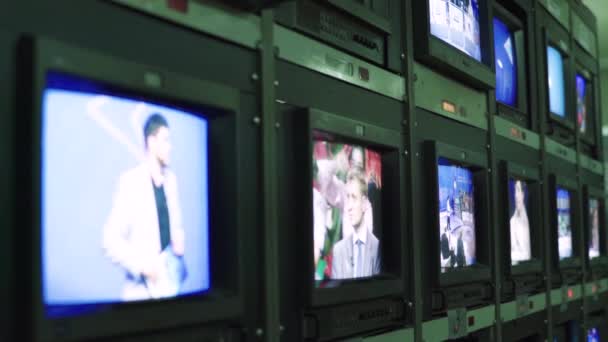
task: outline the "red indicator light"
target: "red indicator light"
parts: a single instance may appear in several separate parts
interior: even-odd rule
[[[167,7],[171,9],[175,10],[179,12],[186,13],[188,10],[188,0],[167,0]]]
[[[570,288],[568,290],[567,296],[568,294],[568,298],[573,298],[574,294],[573,290]]]

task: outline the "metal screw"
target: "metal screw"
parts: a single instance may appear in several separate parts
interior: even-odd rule
[[[253,119],[253,123],[257,125],[259,125],[261,121],[260,117],[256,116]]]
[[[419,153],[417,151],[416,156],[417,157],[419,157]]]
[[[275,128],[279,129],[280,127],[280,123],[278,122],[275,123]]]
[[[411,307],[413,307],[414,304],[412,302],[408,302],[408,306]]]
[[[408,150],[404,150],[403,154],[405,155],[403,156],[407,156],[409,154]]]
[[[274,83],[275,86],[279,86],[279,81],[277,80],[275,80]]]
[[[279,328],[279,332],[281,332],[281,333],[285,331],[285,329],[283,325],[280,325]]]
[[[251,76],[251,79],[255,81],[259,80],[259,75],[257,73],[253,73]]]
[[[403,53],[400,55],[401,59],[405,59],[406,56],[405,53]]]
[[[486,145],[487,149],[490,149],[492,147],[490,146],[492,145],[488,144]]]
[[[264,333],[262,328],[257,328],[255,332],[256,336],[261,337]]]
[[[414,122],[414,126],[417,127],[418,126],[418,122]]]
[[[402,125],[406,126],[408,123],[408,121],[404,119],[403,121],[402,119]]]

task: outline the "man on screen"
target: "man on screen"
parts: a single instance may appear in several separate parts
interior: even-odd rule
[[[530,242],[530,225],[525,204],[526,186],[522,181],[516,180],[513,186],[514,200],[514,210],[510,220],[511,255],[511,263],[525,261],[531,259]]]
[[[185,275],[182,257],[184,253],[185,238],[181,220],[176,177],[169,169],[171,147],[168,121],[159,114],[152,114],[144,124],[145,161],[138,166],[127,171],[120,176],[111,211],[103,230],[103,246],[106,253],[113,262],[123,267],[127,273],[127,280],[123,288],[122,297],[124,301],[142,300],[176,296]]]
[[[364,219],[366,210],[372,210],[368,204],[367,206],[368,187],[364,177],[359,169],[355,168],[348,172],[344,190],[345,192],[344,214],[352,225],[354,231],[335,244],[333,248],[333,259],[331,273],[331,279],[348,279],[373,276],[380,273],[380,261],[378,253],[379,242],[372,232],[372,227],[368,227],[370,221]]]

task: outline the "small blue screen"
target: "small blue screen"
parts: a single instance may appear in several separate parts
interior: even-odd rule
[[[512,106],[517,106],[517,64],[515,52],[513,34],[505,24],[499,18],[494,18],[494,35],[495,55],[496,59],[495,63],[496,79],[496,100],[502,103]]]
[[[549,110],[556,115],[565,118],[566,114],[565,107],[566,107],[565,100],[565,88],[564,67],[564,63],[562,55],[556,48],[549,46],[547,48],[547,63],[549,99]]]

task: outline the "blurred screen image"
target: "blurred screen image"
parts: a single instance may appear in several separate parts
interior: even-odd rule
[[[429,15],[431,34],[463,52],[480,62],[481,60],[481,52],[479,10],[478,0],[428,0],[429,6]]]
[[[439,211],[440,261],[442,273],[454,268],[469,266],[476,263],[476,242],[473,173],[467,168],[462,167],[444,158],[440,158],[438,165]]]
[[[563,118],[566,116],[565,87],[564,62],[561,52],[552,46],[547,46],[547,70],[549,98],[549,110],[553,113]]]
[[[589,243],[588,250],[589,260],[600,256],[600,221],[599,212],[600,208],[598,200],[594,198],[590,198],[588,203],[589,209]]]
[[[590,342],[597,342],[601,341],[600,338],[599,334],[598,329],[594,327],[594,328],[589,329],[587,333],[587,341]]]
[[[570,192],[562,188],[558,187],[557,190],[557,209],[558,251],[560,260],[567,258],[572,257],[573,253],[572,228],[571,225],[571,211]]]
[[[209,228],[207,146],[208,121],[195,113],[126,96],[88,80],[51,72],[47,76],[42,108],[42,243],[42,263],[43,295],[47,315],[56,317],[76,314],[85,307],[114,303],[163,299],[203,292],[210,288],[208,232]]]
[[[509,181],[509,197],[510,229],[511,257],[511,262],[513,266],[531,259],[531,249],[530,224],[528,216],[529,208],[529,203],[527,183],[519,179],[511,178]]]
[[[578,74],[576,76],[576,84],[577,122],[579,130],[581,134],[585,134],[587,130],[587,98],[586,100],[587,92],[587,81],[582,75]]]
[[[517,64],[515,52],[513,33],[500,19],[494,17],[494,41],[495,51],[496,93],[496,100],[506,105],[513,106],[517,106]]]
[[[371,277],[378,275],[383,271],[380,252],[382,239],[381,205],[382,179],[382,159],[380,153],[364,146],[336,142],[329,136],[324,133],[315,131],[312,160],[313,164],[313,217],[314,261],[315,269],[314,278],[317,287],[331,287],[334,283],[329,280],[344,280]]]

